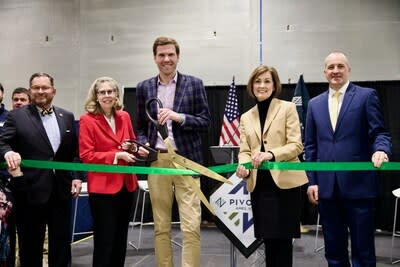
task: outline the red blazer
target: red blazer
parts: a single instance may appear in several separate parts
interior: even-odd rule
[[[114,159],[116,152],[122,151],[120,145],[127,139],[135,139],[130,117],[128,113],[124,111],[116,111],[115,118],[116,133],[114,133],[105,118],[103,114],[92,114],[88,113],[81,116],[80,120],[79,141],[79,146],[80,158],[83,163],[113,164]],[[135,174],[112,173],[88,172],[88,193],[114,194],[120,191],[124,184],[129,192],[134,191],[137,187],[137,178]],[[128,165],[128,163],[122,160],[118,160],[118,165]]]

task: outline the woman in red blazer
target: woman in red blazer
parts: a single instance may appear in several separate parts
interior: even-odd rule
[[[129,142],[125,141],[135,139],[129,114],[122,110],[118,83],[114,79],[107,77],[102,77],[95,80],[90,88],[85,105],[86,114],[80,117],[79,151],[82,162],[87,163],[110,164],[127,165],[135,162],[135,155],[129,152]],[[133,193],[137,187],[137,176],[132,174],[88,172],[88,189],[90,206],[93,219],[94,239],[93,267],[103,266],[124,266],[129,218],[133,197]],[[145,157],[146,151],[141,149],[138,154]]]

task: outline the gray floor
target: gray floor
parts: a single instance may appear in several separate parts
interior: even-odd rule
[[[207,225],[202,227],[202,244],[201,267],[212,267],[235,266],[239,267],[246,266],[265,266],[263,252],[262,248],[256,251],[247,259],[237,250],[234,254],[236,257],[236,266],[232,260],[230,241],[214,226]],[[294,241],[294,266],[327,266],[324,257],[324,253],[323,249],[315,253],[315,226],[305,226],[310,230],[308,233],[302,234],[302,238]],[[153,226],[148,225],[143,227],[140,249],[137,250],[128,244],[125,267],[148,267],[155,266],[153,239]],[[87,267],[91,266],[92,250],[92,237],[87,238],[72,244],[73,262],[72,266],[77,267]],[[392,266],[390,263],[391,243],[391,233],[376,232],[376,243],[377,267]],[[138,245],[139,227],[130,228],[128,239],[136,246]],[[173,244],[174,252],[175,266],[180,267],[180,254],[181,250],[179,246]],[[400,237],[395,242],[394,256],[400,258]],[[173,235],[175,241],[180,242],[181,238],[178,226],[174,226]],[[323,241],[320,237],[318,240],[318,246],[323,245]],[[396,265],[400,266],[400,263]]]

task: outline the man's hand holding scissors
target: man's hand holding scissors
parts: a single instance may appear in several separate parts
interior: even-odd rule
[[[183,121],[184,120],[183,115],[176,112],[168,108],[160,108],[158,111],[158,122],[162,125],[163,125],[169,120],[171,120],[181,124]]]

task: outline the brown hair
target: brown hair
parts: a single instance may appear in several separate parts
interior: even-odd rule
[[[28,97],[29,102],[31,102],[31,95],[28,89],[27,89],[23,87],[18,87],[13,90],[11,99],[13,99],[13,98],[15,94],[22,94],[22,93],[27,95]]]
[[[37,78],[38,77],[45,77],[49,78],[51,86],[54,86],[54,81],[53,77],[46,73],[42,72],[40,72],[32,74],[29,80],[29,84],[31,87],[33,79]]]
[[[275,89],[272,95],[273,98],[277,98],[280,94],[282,89],[279,77],[277,70],[273,67],[270,67],[265,65],[261,65],[256,68],[253,71],[248,81],[247,87],[247,91],[249,95],[253,98],[255,98],[253,90],[253,86],[254,82],[258,77],[264,73],[269,72],[270,72],[273,80],[274,88]]]
[[[179,57],[180,52],[180,48],[179,45],[175,39],[169,37],[161,36],[156,39],[153,44],[153,55],[156,56],[157,52],[157,47],[160,46],[167,45],[171,44],[175,46],[176,53]]]

